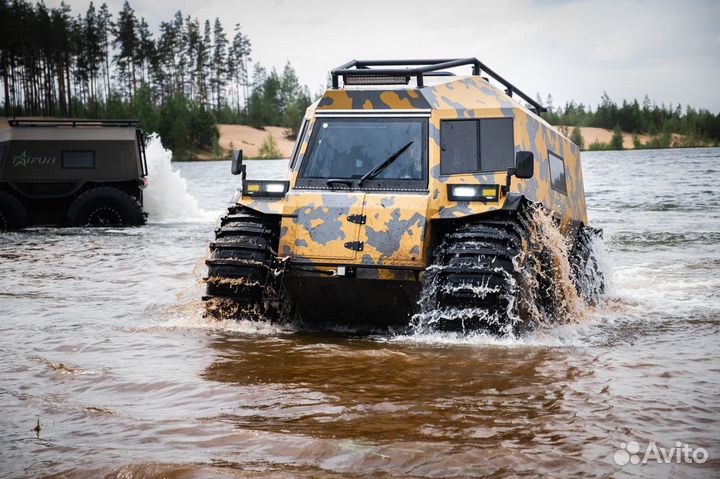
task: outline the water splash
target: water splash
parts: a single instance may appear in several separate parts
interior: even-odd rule
[[[587,246],[591,252],[592,260],[577,268],[577,254],[569,236],[565,234],[552,214],[539,207],[530,207],[525,210],[521,222],[526,233],[517,247],[518,252],[512,260],[516,274],[499,267],[494,271],[506,274],[506,286],[500,290],[486,281],[481,284],[443,283],[439,280],[445,265],[433,265],[427,269],[423,292],[418,302],[419,312],[413,316],[410,324],[412,335],[421,341],[458,341],[457,334],[473,343],[478,339],[485,344],[488,332],[495,336],[520,337],[523,331],[537,332],[548,331],[561,325],[584,324],[595,318],[596,306],[602,299],[603,283],[607,275],[607,258],[601,237],[589,237]],[[491,311],[478,308],[438,307],[433,300],[439,293],[453,293],[461,290],[465,294],[471,294],[481,299],[490,294],[503,294],[506,306],[503,311]],[[438,249],[438,254],[451,254],[451,246],[444,242]],[[446,328],[451,322],[456,333],[448,335],[438,331]],[[489,246],[470,241],[464,244],[465,248]],[[477,266],[469,263],[466,267],[471,270]]]
[[[153,223],[194,223],[213,222],[217,216],[216,212],[207,211],[199,207],[197,200],[188,192],[186,180],[181,175],[179,171],[173,169],[171,164],[172,152],[164,149],[158,136],[153,134],[147,142],[146,152],[148,167],[148,174],[149,184],[144,193],[144,207],[148,214],[148,222]]]
[[[527,266],[520,271],[524,280],[530,287],[527,295],[528,319],[534,327],[547,327],[557,323],[566,324],[579,322],[586,318],[587,311],[585,301],[577,292],[575,275],[571,263],[571,249],[570,238],[562,233],[551,213],[539,207],[530,208],[529,220],[527,226],[529,233],[528,247],[521,254],[527,258],[519,258]]]

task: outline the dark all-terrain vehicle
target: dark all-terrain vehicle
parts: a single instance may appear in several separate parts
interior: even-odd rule
[[[574,314],[573,305],[597,295],[597,270],[591,247],[593,231],[588,225],[579,148],[539,116],[542,106],[474,58],[448,60],[388,61],[352,61],[332,71],[333,87],[308,108],[286,176],[282,181],[246,179],[240,153],[233,163],[233,173],[243,173],[243,184],[209,248],[206,306],[209,315],[225,318],[281,320],[289,314],[308,322],[337,322],[349,324],[408,325],[457,330],[484,328],[499,333],[515,332],[535,324]],[[464,66],[472,68],[470,75],[455,76],[449,69]]]
[[[143,190],[147,185],[147,168],[142,133],[135,120],[83,120],[13,119],[8,122],[11,127],[0,130],[0,230],[18,229],[33,224],[50,224],[71,226],[142,225],[147,217],[142,208]]]

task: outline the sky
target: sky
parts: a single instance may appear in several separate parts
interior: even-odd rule
[[[228,32],[238,23],[252,43],[252,58],[264,66],[282,68],[287,61],[291,62],[303,83],[314,93],[323,89],[329,70],[352,59],[384,59],[476,57],[531,96],[552,94],[555,107],[571,100],[596,106],[604,90],[615,100],[649,97],[658,103],[690,105],[720,112],[720,0],[631,1],[605,0],[411,0],[301,0],[129,0],[138,17],[144,16],[153,30],[179,10],[200,20],[220,18]],[[75,13],[85,12],[90,0],[67,0]],[[113,15],[120,10],[123,0],[106,0]],[[57,6],[61,1],[49,0],[47,6]]]

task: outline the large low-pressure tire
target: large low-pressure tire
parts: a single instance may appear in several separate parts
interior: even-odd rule
[[[145,220],[141,205],[137,199],[121,190],[113,187],[96,187],[84,192],[73,201],[67,213],[67,223],[71,226],[134,226],[144,224]]]
[[[429,329],[467,332],[482,330],[498,334],[514,332],[519,327],[512,318],[517,318],[521,307],[522,279],[517,269],[524,238],[525,230],[516,212],[501,212],[493,217],[469,222],[448,233],[437,249],[433,263],[426,272],[424,280],[420,314],[415,317],[416,324]]]
[[[280,224],[277,218],[265,215],[243,207],[232,207],[226,216],[222,218],[220,227],[216,231],[216,238],[210,245],[210,257],[206,262],[208,268],[207,293],[204,297],[206,313],[217,319],[274,320],[279,318],[283,305],[282,286],[277,263],[277,248]]]
[[[0,190],[0,231],[20,229],[26,227],[29,223],[29,215],[27,210],[20,200],[11,194]]]

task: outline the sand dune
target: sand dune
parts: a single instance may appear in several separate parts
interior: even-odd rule
[[[587,150],[592,143],[597,141],[603,143],[609,143],[613,135],[613,130],[594,127],[580,127],[581,134],[584,140],[584,145]],[[633,133],[623,132],[623,145],[624,149],[634,149]],[[671,147],[677,147],[687,138],[683,135],[673,133],[671,136]],[[556,126],[559,130],[569,137],[574,127]],[[646,134],[637,134],[640,141],[644,144],[651,140],[651,136]]]
[[[289,131],[286,127],[268,126],[263,130],[244,125],[224,124],[219,124],[220,138],[219,143],[221,148],[227,151],[235,149],[242,149],[245,157],[253,157],[258,156],[260,147],[267,136],[272,135],[282,153],[282,158],[290,158],[294,144],[294,140],[287,138]]]
[[[257,129],[246,125],[224,124],[219,124],[220,137],[219,142],[221,148],[229,154],[234,149],[242,149],[245,157],[255,157],[259,155],[259,150],[266,137],[272,135],[275,140],[283,158],[290,158],[295,142],[287,136],[289,132],[288,128],[277,126],[268,126],[263,129]],[[586,149],[592,143],[598,141],[604,143],[610,143],[613,134],[613,130],[594,127],[580,127]],[[633,133],[623,132],[623,145],[625,149],[633,149]],[[672,134],[673,147],[683,140],[684,135]],[[574,127],[556,126],[560,131],[569,136]],[[197,159],[204,160],[213,160],[218,158],[211,154],[200,154]],[[651,136],[642,134],[638,136],[643,143],[649,142]],[[7,119],[0,117],[0,128],[7,127]]]
[[[608,143],[611,141],[613,134],[613,130],[594,127],[580,127],[581,133],[583,137],[585,148],[588,148],[590,144],[598,141],[602,143]],[[633,136],[631,133],[623,132],[623,147],[626,149],[633,149]],[[644,144],[651,139],[649,135],[637,135]],[[568,137],[574,127],[567,127]]]

